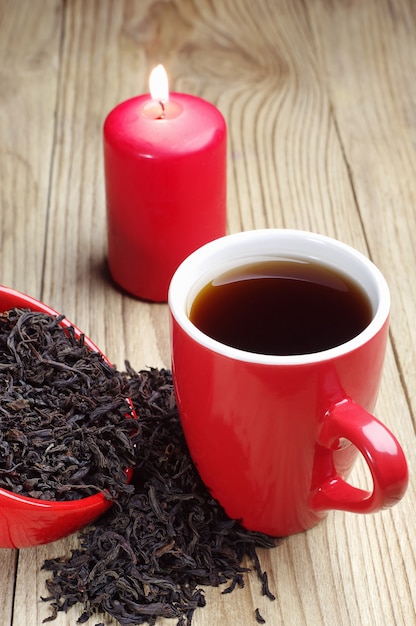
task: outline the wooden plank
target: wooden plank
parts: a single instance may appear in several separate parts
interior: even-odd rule
[[[3,594],[2,601],[0,604],[0,621],[4,626],[8,626],[12,624],[12,615],[14,596],[14,590],[17,565],[18,551],[9,549],[0,551],[0,587]]]
[[[60,37],[60,0],[48,0],[44,3],[32,3],[28,0],[4,0],[0,7],[0,161],[0,282],[39,297],[41,288],[43,266],[45,227],[47,216],[50,168],[54,144],[54,119],[56,100]]]

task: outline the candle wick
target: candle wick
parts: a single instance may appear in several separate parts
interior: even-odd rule
[[[159,119],[163,119],[165,116],[165,106],[163,101],[159,101],[159,103],[161,107],[162,111],[158,118]]]

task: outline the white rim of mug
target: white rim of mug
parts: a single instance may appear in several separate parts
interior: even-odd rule
[[[364,345],[380,331],[390,314],[390,291],[383,274],[369,258],[354,248],[334,238],[312,232],[293,229],[258,229],[231,234],[214,240],[204,245],[188,256],[176,270],[169,287],[168,301],[171,314],[186,333],[198,343],[210,350],[227,357],[242,361],[270,365],[300,365],[326,361],[345,355]],[[367,291],[373,306],[373,318],[364,330],[349,341],[329,349],[317,352],[292,355],[273,355],[257,353],[241,350],[215,340],[198,329],[189,318],[190,309],[193,301],[202,288],[217,276],[222,274],[233,268],[249,263],[282,258],[286,259],[290,256],[323,263],[338,270],[351,277]],[[349,263],[362,272],[360,276],[344,267],[343,263],[338,265],[334,259],[338,256],[349,259]],[[256,248],[253,252],[237,253],[241,245]],[[299,244],[309,248],[309,252],[303,252]],[[325,255],[317,254],[325,245]],[[296,252],[290,249],[293,244],[298,246]],[[270,252],[266,250],[267,246],[276,248]]]

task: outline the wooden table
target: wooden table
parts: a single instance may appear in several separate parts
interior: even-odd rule
[[[120,292],[109,282],[106,266],[106,226],[101,134],[104,117],[120,101],[146,91],[149,72],[160,61],[167,67],[172,89],[200,95],[218,106],[228,123],[228,232],[267,227],[287,227],[313,230],[341,239],[369,255],[385,274],[391,288],[393,302],[390,339],[377,414],[396,434],[408,455],[411,479],[405,499],[393,509],[369,516],[335,512],[313,530],[286,539],[274,550],[260,553],[277,601],[262,597],[256,576],[248,576],[245,589],[224,597],[217,589],[207,589],[207,607],[196,612],[193,625],[255,625],[254,608],[258,606],[268,625],[416,625],[415,457],[416,339],[416,4],[411,0],[49,0],[0,0],[0,282],[33,295],[60,311],[87,333],[120,368],[128,358],[135,368],[170,366],[167,305],[141,302]],[[44,559],[66,553],[77,541],[72,538],[36,549],[0,550],[0,623],[5,626],[41,625],[49,610],[39,599],[45,592],[45,573],[39,571]],[[56,626],[75,624],[80,612],[75,608],[55,621]],[[356,470],[356,482],[367,480],[363,468]],[[161,619],[160,626],[175,623]]]

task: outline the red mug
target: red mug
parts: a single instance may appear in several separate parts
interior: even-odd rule
[[[225,236],[203,246],[189,256],[175,272],[168,290],[171,327],[172,369],[179,414],[191,455],[203,481],[231,518],[240,520],[246,528],[277,536],[285,536],[312,528],[332,509],[361,513],[371,513],[394,505],[404,496],[408,481],[408,469],[403,451],[393,434],[372,413],[376,402],[387,341],[390,306],[389,290],[383,275],[369,259],[354,249],[332,238],[308,232],[284,229],[265,229]],[[279,355],[251,352],[228,345],[201,331],[190,319],[191,306],[203,287],[225,272],[247,264],[286,258],[303,262],[317,262],[334,272],[341,272],[357,282],[368,297],[371,306],[370,321],[358,334],[338,345],[315,352]],[[352,485],[347,481],[358,453],[365,458],[374,484],[370,492]]]

